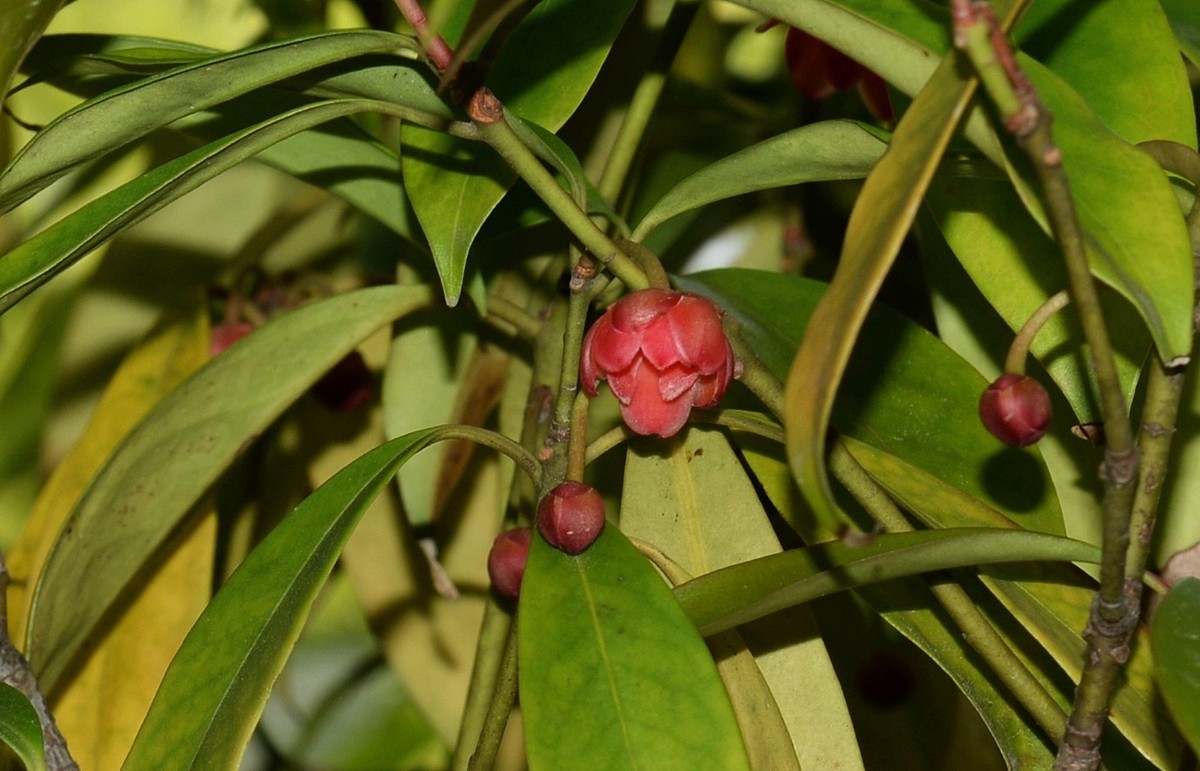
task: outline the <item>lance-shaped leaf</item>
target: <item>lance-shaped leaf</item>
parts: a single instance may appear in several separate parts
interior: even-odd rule
[[[1158,609],[1151,626],[1151,638],[1156,668],[1156,676],[1164,699],[1178,726],[1195,752],[1200,752],[1200,580],[1190,576],[1173,586]]]
[[[13,78],[22,60],[62,5],[66,0],[3,0],[0,4],[0,39],[6,42],[0,49],[0,105],[4,100]]]
[[[783,609],[855,587],[939,570],[987,564],[1042,561],[1099,562],[1100,552],[1096,546],[1064,537],[1025,531],[988,528],[954,528],[882,535],[863,546],[829,542],[748,561],[698,577],[676,588],[675,593],[688,616],[706,637]]]
[[[364,30],[328,33],[301,40],[277,42],[199,61],[146,78],[90,100],[60,116],[33,137],[0,177],[0,211],[7,211],[80,164],[118,148],[180,118],[262,86],[323,65],[371,53],[393,53],[417,47],[413,39],[391,33]]]
[[[552,132],[557,131],[577,108],[595,78],[634,3],[630,0],[595,3],[588,0],[543,0],[522,21],[499,54],[487,83],[511,112]],[[406,189],[430,247],[449,304],[456,304],[462,288],[468,251],[484,222],[517,177],[489,148],[475,147],[445,135],[404,126],[402,164]]]
[[[645,768],[749,769],[733,713],[708,650],[655,570],[612,525],[590,547],[576,558],[555,550],[539,536],[534,536],[522,584],[518,618],[520,697],[525,721],[527,758],[532,771],[584,768],[595,770]]]
[[[780,544],[749,478],[726,438],[719,432],[690,428],[670,441],[642,440],[632,444],[626,458],[620,521],[623,533],[654,545],[693,577],[746,560],[780,552]],[[737,715],[753,766],[774,769],[800,768],[861,767],[858,744],[843,692],[814,618],[806,610],[759,621],[709,642],[727,653],[716,657]]]
[[[785,423],[790,463],[801,489],[818,518],[834,529],[840,520],[825,467],[825,440],[834,400],[861,325],[910,228],[931,177],[974,91],[975,79],[964,79],[955,56],[948,55],[901,119],[888,151],[867,179],[851,213],[841,257],[830,288],[814,312],[791,367],[785,390]]]
[[[761,142],[707,166],[679,183],[661,198],[639,223],[632,238],[640,242],[656,227],[675,216],[711,203],[747,193],[815,181],[857,179],[865,177],[882,155],[887,144],[878,131],[855,121],[837,120],[822,122],[799,128]]]
[[[26,696],[7,683],[0,683],[0,741],[7,745],[21,760],[28,771],[46,771],[43,733],[38,714]]]
[[[93,201],[4,255],[0,262],[0,313],[107,240],[224,171],[292,135],[330,120],[359,112],[377,110],[419,120],[423,117],[399,105],[366,100],[350,99],[319,102],[299,108],[204,146],[160,166]],[[425,115],[436,123],[440,119]]]
[[[285,663],[311,607],[359,517],[402,464],[437,436],[436,429],[425,429],[391,441],[361,457],[315,491],[256,547],[216,596],[191,631],[169,669],[135,743],[122,768],[128,771],[159,769],[236,769],[274,682]]]
[[[279,317],[237,343],[196,372],[154,408],[112,454],[72,512],[50,554],[34,592],[26,646],[27,653],[45,688],[53,688],[98,620],[149,557],[177,527],[191,507],[224,470],[247,440],[252,439],[328,370],[375,329],[430,302],[425,287],[377,287],[330,298]]]

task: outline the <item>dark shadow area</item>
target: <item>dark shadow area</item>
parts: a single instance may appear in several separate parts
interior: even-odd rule
[[[981,470],[981,481],[985,491],[1006,508],[1019,513],[1033,511],[1047,496],[1047,482],[1043,467],[1033,455],[1015,448],[1006,448],[990,457]],[[1025,483],[1018,485],[1012,484],[1013,478],[1021,478]]]

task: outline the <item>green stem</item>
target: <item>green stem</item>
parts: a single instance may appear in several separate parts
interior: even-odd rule
[[[1061,735],[1066,725],[1066,715],[1037,679],[1013,652],[992,625],[978,609],[969,594],[958,584],[946,583],[928,586],[935,598],[963,633],[963,637],[999,678],[1049,737],[1056,738]],[[829,460],[831,472],[851,494],[876,520],[886,532],[907,532],[915,529],[888,495],[855,460],[843,442],[837,440],[832,447]]]
[[[497,294],[490,294],[487,299],[487,313],[485,319],[490,322],[498,322],[510,326],[519,336],[528,340],[535,340],[541,332],[543,323],[524,308]]]
[[[633,164],[636,154],[667,80],[668,72],[686,32],[700,5],[689,3],[684,5],[673,4],[669,11],[670,15],[662,29],[649,67],[634,91],[597,186],[602,197],[609,202],[617,202]]]
[[[646,276],[631,258],[598,227],[589,216],[558,183],[533,152],[521,142],[501,113],[500,119],[478,124],[481,139],[495,149],[533,190],[592,255],[632,290],[647,288],[649,284]]]
[[[1090,269],[1085,244],[1059,150],[1051,134],[1051,117],[1017,63],[1010,45],[984,0],[954,0],[955,41],[969,56],[1012,133],[1033,164],[1043,192],[1053,233],[1063,254],[1071,293],[1092,357],[1092,366],[1098,387],[1107,443],[1100,474],[1104,489],[1100,586],[1084,636],[1088,643],[1082,678],[1075,696],[1075,704],[1054,766],[1061,771],[1096,769],[1100,762],[1100,738],[1115,680],[1128,654],[1128,638],[1136,624],[1138,609],[1126,590],[1126,560],[1135,483],[1138,475],[1138,453],[1108,331]]]
[[[494,596],[490,596],[486,605],[469,687],[458,738],[451,760],[450,768],[454,771],[467,771],[471,756],[481,740],[483,729],[495,698],[507,642],[512,626],[512,615],[499,606]]]
[[[495,450],[507,456],[515,462],[517,466],[526,472],[536,486],[541,484],[543,473],[542,465],[535,456],[524,447],[510,438],[496,432],[476,426],[464,425],[447,425],[438,427],[433,443],[453,439],[465,439]]]
[[[517,664],[518,656],[517,626],[513,623],[510,627],[504,647],[496,680],[496,687],[479,735],[479,742],[467,765],[469,771],[489,771],[494,768],[509,717],[517,696],[518,682]]]
[[[1025,371],[1025,363],[1033,340],[1048,320],[1069,304],[1070,296],[1066,290],[1057,293],[1050,297],[1032,314],[1019,331],[1009,349],[1005,363],[1005,372],[1023,375]]]

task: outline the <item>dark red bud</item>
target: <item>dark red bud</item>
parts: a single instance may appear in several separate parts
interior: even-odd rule
[[[502,596],[514,599],[518,597],[521,583],[524,573],[531,541],[531,530],[527,528],[517,528],[500,533],[495,539],[488,557],[488,571],[493,587]]]
[[[320,401],[328,407],[342,413],[352,412],[362,407],[374,397],[375,393],[374,379],[361,354],[353,351],[340,361],[312,387],[311,392]]]
[[[537,517],[537,529],[551,545],[571,555],[576,555],[587,549],[601,533],[605,524],[604,500],[594,488],[578,482],[568,481],[559,485],[544,497],[538,506]]]
[[[1050,398],[1045,388],[1036,379],[1012,373],[1005,373],[989,386],[982,395],[979,406],[980,417],[985,427],[997,438],[1010,446],[1023,447],[1038,441],[1046,431],[1052,415]]]
[[[238,340],[254,331],[253,325],[245,322],[226,321],[214,326],[211,331],[210,340],[210,357],[214,357]]]

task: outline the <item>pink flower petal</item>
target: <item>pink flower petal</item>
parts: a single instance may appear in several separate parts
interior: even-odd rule
[[[659,378],[650,366],[641,366],[635,381],[635,387],[628,404],[621,404],[622,417],[629,428],[640,435],[658,435],[665,438],[673,436],[681,429],[686,422],[691,410],[690,399],[684,398],[667,401],[661,398],[659,390]]]
[[[681,354],[676,335],[671,323],[669,314],[660,317],[642,331],[640,335],[641,349],[645,358],[659,370],[665,370],[681,362]]]
[[[646,289],[628,295],[613,305],[605,315],[611,317],[614,328],[624,332],[638,332],[653,323],[655,319],[665,314],[679,302],[679,293],[661,289]]]
[[[694,369],[681,365],[676,365],[658,374],[658,392],[664,400],[671,401],[678,399],[690,390],[700,376]]]
[[[641,340],[640,334],[619,331],[614,327],[610,316],[604,316],[594,324],[590,332],[585,346],[602,377],[607,373],[626,370],[638,355]]]
[[[730,350],[729,344],[722,328],[720,310],[715,304],[705,298],[687,294],[668,316],[679,359],[706,374],[713,373],[723,365]]]

